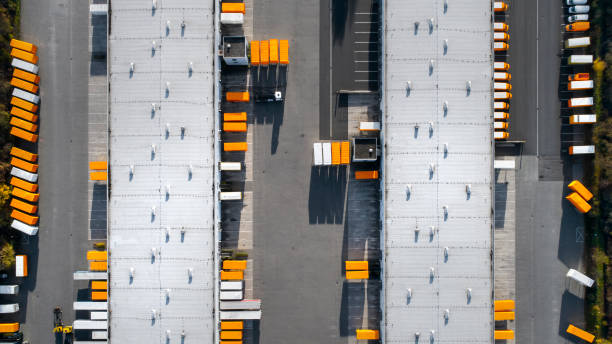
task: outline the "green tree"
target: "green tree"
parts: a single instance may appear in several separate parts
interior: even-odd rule
[[[0,245],[0,270],[6,270],[12,267],[15,263],[15,251],[12,243],[4,241]]]

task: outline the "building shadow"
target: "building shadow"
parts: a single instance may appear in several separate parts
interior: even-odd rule
[[[361,328],[363,320],[365,296],[365,282],[361,281],[355,282],[351,282],[344,280],[342,288],[340,313],[339,318],[339,331],[341,337],[346,337],[355,334],[355,330]]]
[[[584,320],[584,300],[578,297],[566,290],[563,295],[562,298],[558,332],[561,337],[573,343],[584,343],[582,340],[566,332],[568,325],[570,324],[583,329],[585,328]]]
[[[506,215],[507,196],[508,190],[508,182],[497,182],[500,172],[499,170],[495,170],[495,181],[496,179],[495,188],[495,229],[504,228]]]
[[[96,182],[93,186],[92,199],[90,214],[90,218],[91,240],[106,240],[107,226],[107,211],[108,206],[107,191],[107,187],[106,183],[100,183]]]
[[[309,195],[308,203],[309,221],[310,224],[343,224],[344,207],[347,184],[347,167],[342,165],[340,166],[324,166],[318,167],[312,166],[311,171]]]

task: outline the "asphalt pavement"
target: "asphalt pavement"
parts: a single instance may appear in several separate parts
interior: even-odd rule
[[[21,0],[21,38],[38,45],[40,85],[40,136],[38,145],[39,159],[39,189],[41,194],[39,203],[40,227],[39,234],[22,245],[29,256],[29,276],[23,279],[22,289],[24,294],[19,317],[25,337],[31,343],[54,343],[56,339],[52,332],[54,306],[62,306],[65,323],[71,323],[74,318],[72,304],[78,292],[73,286],[72,272],[86,268],[85,253],[88,243],[88,209],[87,190],[88,172],[87,168],[88,152],[87,94],[88,90],[88,35],[89,1],[65,0]]]
[[[573,343],[574,339],[568,337],[565,332],[568,322],[584,327],[583,289],[569,291],[569,284],[565,276],[568,268],[583,269],[582,218],[563,197],[569,193],[566,186],[572,179],[582,179],[582,160],[568,158],[565,148],[569,138],[563,117],[564,95],[560,90],[564,85],[561,79],[567,77],[562,54],[564,14],[561,0],[537,0],[533,1],[511,1],[507,19],[510,29],[510,48],[507,59],[510,64],[513,97],[510,110],[510,139],[526,141],[513,152],[520,156],[517,162],[516,219],[516,292],[517,298],[516,343]]]

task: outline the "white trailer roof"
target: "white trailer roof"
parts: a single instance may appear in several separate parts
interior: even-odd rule
[[[384,157],[384,270],[382,339],[388,344],[414,342],[416,332],[421,333],[419,342],[452,343],[493,343],[492,276],[492,190],[493,162],[492,79],[493,65],[491,0],[479,0],[455,2],[404,0],[387,0],[384,9],[385,22],[383,99],[385,152]],[[468,288],[472,298],[467,298]]]
[[[160,0],[154,1],[111,1],[109,46],[110,52],[110,160],[112,193],[109,205],[109,332],[111,343],[151,343],[163,342],[204,343],[214,339],[214,233],[213,229],[214,129],[214,22],[215,2],[211,0]],[[190,62],[194,69],[189,73]]]

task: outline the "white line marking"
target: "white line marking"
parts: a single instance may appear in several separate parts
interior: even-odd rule
[[[356,50],[355,53],[365,53],[374,52],[378,52],[377,48],[376,50]]]
[[[368,31],[364,31],[362,32],[353,32],[356,34],[372,34],[377,33],[379,32]]]
[[[539,20],[536,20],[536,157],[539,157],[539,62]],[[539,18],[539,0],[536,0],[536,18]]]
[[[379,80],[353,80],[356,82],[376,82]]]
[[[356,60],[353,62],[358,63],[376,63],[379,61],[375,60],[371,61],[372,60]]]
[[[358,44],[378,44],[377,42],[369,41],[356,41],[353,43]]]
[[[360,15],[364,15],[379,14],[376,12],[357,12],[355,14]]]
[[[357,21],[353,23],[357,24],[374,24],[378,22],[376,21]]]
[[[353,71],[356,73],[378,73],[378,71],[374,70],[370,70],[366,71]]]

